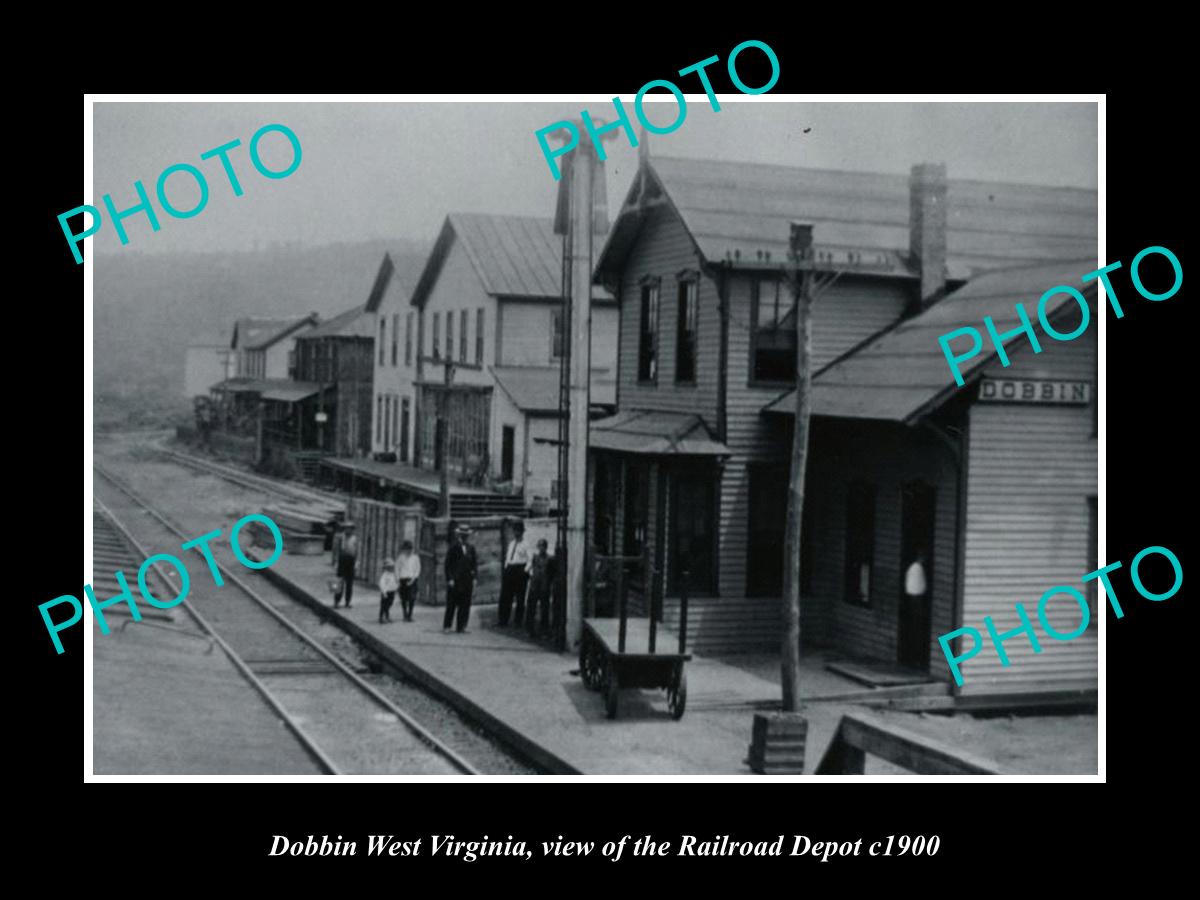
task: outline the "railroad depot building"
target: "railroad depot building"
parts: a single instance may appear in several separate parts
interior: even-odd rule
[[[689,642],[703,653],[778,647],[788,480],[794,408],[795,328],[793,299],[782,275],[791,221],[812,224],[815,268],[825,282],[812,307],[813,394],[801,563],[802,641],[844,659],[914,669],[953,683],[937,636],[992,615],[999,631],[1016,627],[1015,601],[1034,611],[1042,593],[1096,568],[1096,326],[1069,344],[1043,337],[1041,354],[1032,354],[1024,337],[1011,337],[1009,367],[985,351],[972,360],[958,389],[936,338],[991,315],[1001,333],[1018,325],[1015,303],[1034,309],[1042,292],[1057,284],[1075,285],[1096,266],[1097,197],[1094,191],[948,179],[943,166],[916,166],[911,177],[645,157],[596,263],[596,279],[618,297],[620,323],[615,416],[591,423],[591,542],[598,554],[649,555],[664,579],[666,623],[673,625],[682,569],[689,570]],[[1006,643],[1012,666],[1003,669],[990,644],[963,666],[963,693],[1090,690],[1097,684],[1095,616],[1088,632],[1072,642],[1044,639],[1036,657],[1024,635]],[[922,553],[926,559],[927,603],[901,607],[905,569]],[[1080,611],[1067,597],[1050,605],[1050,621],[1064,633],[1078,627]],[[1077,304],[1061,294],[1048,312],[1061,332],[1079,322]],[[1096,316],[1094,287],[1085,293]]]
[[[551,507],[556,497],[559,372],[565,332],[562,315],[562,242],[550,219],[505,215],[454,213],[447,216],[424,267],[413,284],[394,278],[373,299],[376,324],[375,394],[370,477],[390,486],[379,495],[402,502],[436,500],[438,487],[437,431],[439,394],[445,397],[445,463],[451,480],[451,508],[465,513],[491,495],[509,499],[483,504],[493,511],[516,512],[541,505]],[[593,404],[611,411],[615,386],[617,312],[614,297],[598,287],[592,311]]]

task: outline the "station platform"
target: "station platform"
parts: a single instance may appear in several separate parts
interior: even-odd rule
[[[331,571],[328,557],[283,555],[265,574],[299,600],[326,615],[380,657],[510,743],[549,771],[561,774],[642,775],[752,775],[745,762],[755,711],[779,707],[779,681],[762,676],[762,660],[743,666],[700,656],[687,663],[688,699],[683,719],[672,720],[663,691],[622,691],[618,719],[606,719],[602,694],[586,689],[577,674],[578,654],[557,653],[519,629],[496,627],[496,605],[473,606],[466,633],[442,633],[443,608],[417,605],[412,622],[403,622],[398,600],[392,609],[392,623],[378,624],[379,590],[357,581],[352,608],[333,610],[327,587]],[[822,701],[804,709],[809,725],[805,772],[814,769],[850,704]],[[861,693],[863,686],[824,669],[824,659],[811,655],[803,664],[804,695],[814,697]]]

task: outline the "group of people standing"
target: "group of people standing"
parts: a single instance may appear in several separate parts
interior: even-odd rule
[[[524,626],[531,635],[547,636],[553,633],[557,614],[551,601],[554,575],[554,558],[549,555],[547,541],[540,538],[532,549],[524,538],[524,523],[518,522],[513,527],[514,535],[506,547],[500,592],[498,622],[499,627]],[[464,524],[452,525],[451,540],[444,563],[447,592],[443,631],[466,632],[474,589],[478,574],[477,554],[471,542],[472,529]],[[397,560],[384,559],[378,584],[380,595],[379,624],[391,622],[390,611],[399,593],[404,621],[412,621],[421,572],[420,558],[411,541],[404,540]],[[347,610],[351,607],[358,551],[358,538],[353,524],[348,524],[342,535],[337,557],[337,581],[334,587],[334,608],[338,608],[343,600]]]
[[[508,628],[510,620],[515,627],[525,626],[530,635],[549,636],[553,631],[551,598],[553,585],[553,558],[548,555],[548,541],[539,538],[534,549],[530,548],[524,537],[524,523],[518,522],[513,526],[514,534],[505,551],[505,561],[502,571],[497,625]]]
[[[382,570],[378,583],[380,593],[379,624],[391,622],[390,612],[398,592],[400,596],[404,621],[411,621],[416,598],[421,570],[420,558],[410,540],[404,540],[397,560],[385,559],[382,564]],[[351,609],[358,553],[358,537],[353,523],[346,523],[337,551],[336,580],[333,586],[334,609],[338,608],[343,601],[346,608]]]

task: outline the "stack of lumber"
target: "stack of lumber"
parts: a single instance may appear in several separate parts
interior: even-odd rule
[[[263,514],[276,523],[283,535],[286,552],[302,555],[318,555],[324,551],[331,522],[342,517],[342,509],[330,504],[289,502],[264,507]]]

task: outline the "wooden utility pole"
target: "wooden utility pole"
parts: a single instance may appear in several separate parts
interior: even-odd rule
[[[811,404],[811,356],[810,315],[813,296],[812,248],[812,226],[792,222],[789,239],[789,263],[783,274],[793,294],[796,335],[796,403],[784,552],[785,558],[782,610],[784,630],[781,652],[782,709],[776,713],[755,713],[748,761],[752,771],[761,774],[798,774],[802,772],[807,734],[807,720],[799,713],[800,687],[800,568],[801,529]]]
[[[796,402],[790,471],[785,541],[785,557],[783,610],[784,632],[782,651],[782,710],[794,713],[799,708],[800,682],[799,672],[801,628],[800,622],[801,530],[811,407],[811,331],[810,326],[812,295],[811,278],[808,270],[811,260],[812,226],[792,222],[789,242],[790,284],[795,302],[796,354]]]
[[[571,170],[570,201],[570,333],[564,337],[570,341],[570,381],[569,385],[566,554],[567,570],[566,597],[566,638],[568,651],[578,645],[582,631],[583,600],[586,588],[587,534],[587,505],[586,501],[589,413],[590,405],[590,345],[593,232],[593,177],[596,158],[591,146],[580,143]]]

